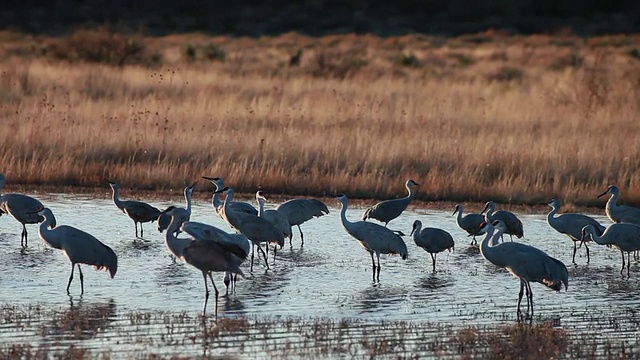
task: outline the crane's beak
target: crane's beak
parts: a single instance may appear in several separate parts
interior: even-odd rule
[[[602,194],[598,195],[598,199],[599,198],[605,195],[609,192],[608,188],[607,191],[603,192]]]
[[[202,176],[202,178],[210,181],[215,181],[219,178],[215,178],[206,176]]]
[[[196,180],[191,186],[190,184],[190,188],[192,188],[193,189],[197,183],[199,181]]]

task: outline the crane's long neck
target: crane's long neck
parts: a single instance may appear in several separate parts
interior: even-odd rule
[[[119,209],[123,210],[123,206],[121,201],[119,198],[119,188],[115,187],[112,187],[112,198],[114,203]]]
[[[551,211],[550,211],[547,216],[547,220],[550,224],[555,218],[555,216],[558,212],[559,211],[559,207],[555,206],[553,206]]]
[[[186,210],[190,215],[191,211],[192,199],[192,195],[191,191],[187,190],[186,190],[184,194],[186,203]]]
[[[185,250],[192,242],[190,239],[181,239],[176,237],[175,233],[180,225],[180,219],[176,216],[172,216],[171,222],[167,229],[165,233],[165,239],[167,246],[172,253],[177,257],[182,258]]]
[[[217,209],[221,206],[223,206],[223,202],[224,201],[220,200],[220,194],[218,191],[222,188],[216,183],[213,184],[216,186],[216,189],[212,197],[212,206],[216,209]]]
[[[486,231],[485,233],[485,237],[481,240],[480,245],[480,251],[483,256],[486,259],[493,263],[492,259],[493,257],[490,241],[494,233],[494,229],[493,227],[489,227]]]
[[[463,216],[463,207],[459,206],[461,207],[458,207],[457,216],[456,220],[459,225],[462,220]]]
[[[53,224],[54,219],[51,213],[43,213],[44,220],[39,226],[38,231],[40,238],[47,242],[51,247],[58,249],[62,249],[62,243],[61,239],[57,237],[54,231],[48,228]]]
[[[587,235],[590,236],[593,241],[601,245],[605,245],[610,244],[610,240],[609,242],[606,237],[605,239],[604,233],[602,236],[598,236],[593,225],[588,225],[586,229]]]
[[[341,222],[344,228],[348,230],[350,229],[353,223],[348,220],[346,216],[346,212],[348,205],[348,200],[346,199],[342,199],[344,200],[340,200],[342,204],[340,218],[341,216]]]
[[[415,226],[413,234],[413,237],[414,241],[415,241],[419,240],[421,229],[422,224],[418,222]]]
[[[412,200],[410,199],[412,199],[414,195],[414,191],[412,186],[410,184],[406,184],[406,186],[405,186],[408,192],[408,196],[407,194],[406,199]]]
[[[488,224],[489,223],[493,222],[494,218],[493,217],[493,213],[494,213],[496,208],[495,205],[496,204],[490,204],[487,209],[485,215],[485,220]]]
[[[619,197],[619,193],[614,191],[614,193],[613,191],[610,198],[607,202],[606,207],[609,208],[616,207],[617,205],[617,201]]]

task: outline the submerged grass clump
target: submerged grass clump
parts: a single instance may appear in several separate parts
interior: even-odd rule
[[[0,358],[119,358],[170,359],[199,356],[233,358],[248,354],[259,357],[283,358],[352,357],[363,358],[394,357],[452,357],[466,359],[495,358],[509,359],[532,358],[601,358],[640,357],[640,350],[634,340],[612,336],[602,336],[602,332],[615,318],[594,320],[589,328],[564,326],[557,320],[487,325],[468,325],[402,321],[293,317],[235,317],[205,318],[188,314],[157,311],[127,311],[119,315],[113,304],[70,307],[66,310],[3,306],[3,309],[11,309],[13,315],[4,318]],[[15,338],[6,335],[16,328],[26,335]]]

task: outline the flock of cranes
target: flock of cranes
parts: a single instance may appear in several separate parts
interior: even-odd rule
[[[253,271],[255,247],[261,253],[268,270],[269,245],[274,244],[274,262],[277,249],[283,247],[287,237],[291,243],[293,236],[292,227],[297,225],[302,243],[304,236],[300,225],[309,220],[330,213],[325,203],[316,199],[294,199],[286,201],[273,210],[264,210],[266,198],[260,190],[256,194],[257,209],[249,203],[234,201],[234,192],[221,178],[203,177],[217,187],[212,196],[212,205],[216,212],[229,226],[232,231],[228,232],[212,225],[191,221],[191,204],[195,183],[184,189],[185,207],[170,206],[162,211],[144,202],[119,199],[119,183],[109,180],[114,204],[134,222],[136,237],[143,234],[143,223],[157,221],[157,231],[163,232],[166,244],[171,254],[196,268],[202,272],[205,287],[204,314],[209,298],[209,280],[213,287],[217,306],[219,293],[212,276],[212,272],[223,272],[226,291],[235,284],[237,275],[245,276],[241,266],[251,255],[250,271]],[[454,212],[458,226],[473,238],[472,245],[478,245],[475,237],[482,236],[479,246],[481,255],[491,263],[508,271],[521,281],[517,309],[518,318],[523,315],[519,307],[526,292],[527,306],[525,316],[533,316],[533,295],[530,283],[537,282],[557,291],[568,286],[568,271],[563,263],[531,245],[513,241],[513,234],[518,238],[524,237],[524,228],[521,220],[512,212],[496,209],[496,204],[489,200],[480,214],[464,214],[463,204],[456,205]],[[57,226],[53,212],[35,198],[21,194],[5,194],[0,196],[0,215],[9,214],[23,225],[20,246],[28,246],[26,224],[39,224],[39,236],[52,247],[64,251],[72,265],[67,287],[68,294],[76,266],[80,275],[81,292],[85,292],[80,264],[91,265],[108,271],[113,279],[117,271],[117,257],[113,250],[88,233],[67,225]],[[611,194],[606,206],[606,213],[613,224],[606,228],[594,219],[584,214],[559,213],[561,206],[560,200],[553,199],[547,204],[552,208],[547,217],[548,224],[559,233],[566,234],[573,242],[573,264],[578,247],[585,246],[588,263],[591,257],[586,242],[593,241],[600,244],[618,247],[622,255],[622,274],[626,265],[629,276],[630,254],[640,250],[640,209],[616,204],[621,192],[613,184],[601,196]],[[401,215],[413,199],[416,182],[410,179],[405,184],[408,193],[407,197],[383,201],[367,209],[358,222],[347,219],[348,199],[343,193],[334,196],[341,205],[340,220],[345,231],[362,245],[371,257],[373,282],[380,282],[380,254],[394,254],[406,259],[408,251],[402,232],[387,227],[390,222]],[[450,233],[442,229],[422,226],[421,221],[416,220],[410,235],[416,244],[430,254],[435,272],[437,254],[455,248],[454,239]],[[0,173],[0,192],[6,181],[6,177]],[[503,234],[511,235],[511,241],[504,242]],[[380,224],[369,219],[379,220]]]

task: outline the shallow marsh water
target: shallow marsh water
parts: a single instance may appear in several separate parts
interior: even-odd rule
[[[145,239],[135,239],[133,222],[109,200],[61,195],[51,195],[42,199],[54,212],[58,222],[88,231],[113,249],[119,257],[118,272],[115,279],[84,265],[85,294],[81,296],[77,273],[69,296],[64,292],[71,265],[62,252],[50,248],[39,239],[36,225],[28,225],[30,247],[20,250],[20,224],[8,216],[0,216],[0,301],[5,304],[0,317],[0,343],[5,347],[17,344],[68,352],[71,347],[134,357],[140,354],[222,355],[246,357],[363,355],[373,334],[378,344],[387,337],[398,338],[397,329],[405,324],[412,328],[402,340],[402,347],[391,347],[390,354],[433,356],[459,352],[455,345],[450,352],[424,344],[451,342],[451,330],[473,327],[488,328],[513,325],[516,321],[515,311],[519,282],[511,275],[487,262],[457,225],[451,213],[411,208],[388,226],[409,234],[414,220],[420,219],[424,226],[440,227],[450,232],[456,241],[455,252],[438,254],[436,273],[431,271],[431,258],[406,235],[410,258],[403,260],[397,256],[381,256],[380,284],[372,283],[370,256],[341,227],[336,199],[326,198],[331,214],[302,224],[306,243],[301,247],[298,230],[294,228],[293,246],[286,244],[268,270],[259,259],[252,274],[245,265],[246,278],[238,280],[235,294],[219,299],[218,324],[213,317],[213,296],[208,305],[208,319],[202,324],[201,314],[204,288],[201,274],[188,264],[172,261],[161,234],[155,228],[155,224],[145,224]],[[536,309],[535,323],[547,323],[593,345],[595,354],[603,354],[607,343],[635,348],[639,334],[636,313],[640,307],[640,269],[636,261],[632,262],[630,278],[620,275],[620,254],[617,250],[591,244],[591,262],[587,265],[584,249],[578,249],[577,265],[571,265],[572,242],[549,227],[544,214],[520,215],[524,223],[525,239],[517,240],[537,246],[566,264],[570,271],[569,292],[556,293],[538,284],[532,284]],[[191,218],[231,231],[206,202],[195,202]],[[201,336],[227,321],[247,321],[247,327],[228,331],[224,337]],[[346,215],[354,221],[360,218],[363,208],[351,208]],[[221,273],[214,277],[219,290],[224,293]],[[605,225],[610,224],[602,214],[594,216]],[[163,208],[173,203],[151,202],[158,207]],[[323,346],[341,351],[325,353]],[[71,321],[71,330],[63,327]]]

